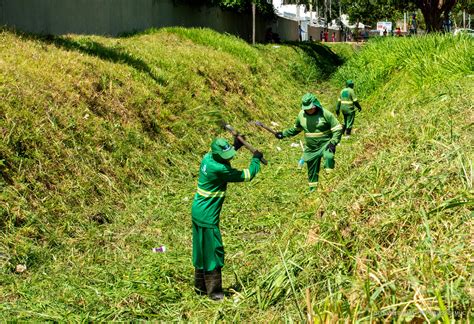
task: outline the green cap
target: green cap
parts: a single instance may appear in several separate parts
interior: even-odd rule
[[[215,139],[214,139],[211,145],[211,150],[213,154],[217,154],[222,158],[226,160],[230,159],[235,156],[236,152],[233,146],[228,143],[228,141],[222,138],[217,138]]]
[[[302,104],[301,108],[304,110],[308,110],[313,108],[315,106],[321,108],[323,108],[322,107],[316,96],[310,93],[306,93],[302,98]]]
[[[350,79],[346,81],[346,86],[349,87],[354,86],[354,83],[352,79]]]

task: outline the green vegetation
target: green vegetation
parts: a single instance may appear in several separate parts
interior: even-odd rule
[[[446,37],[391,39],[371,43],[349,59],[339,71],[335,65],[343,62],[331,51],[318,45],[250,46],[239,39],[207,30],[171,28],[123,38],[81,37],[42,38],[5,31],[0,32],[0,228],[0,313],[7,319],[38,320],[125,320],[260,321],[300,320],[306,316],[305,291],[309,287],[314,317],[320,320],[422,319],[445,321],[472,317],[472,276],[469,266],[473,200],[472,140],[473,110],[473,39]],[[222,117],[244,133],[252,144],[260,148],[270,162],[252,183],[230,185],[221,222],[226,254],[223,285],[233,294],[221,304],[196,296],[192,289],[190,208],[195,190],[198,165],[214,136],[229,136],[214,123]],[[301,150],[290,147],[291,139],[279,142],[246,122],[253,120],[276,121],[283,127],[291,125],[298,112],[300,95],[309,90],[317,92],[323,105],[332,109],[344,79],[353,78],[363,111],[356,120],[355,136],[338,147],[336,172],[323,176],[317,194],[307,195],[305,171],[296,169]],[[245,167],[251,155],[242,149],[233,164]],[[169,249],[165,254],[152,254],[151,248],[163,244]],[[330,47],[348,59],[352,49]],[[28,268],[20,273],[14,269],[20,263]]]

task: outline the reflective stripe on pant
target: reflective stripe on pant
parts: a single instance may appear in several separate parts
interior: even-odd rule
[[[344,127],[347,129],[353,128],[352,127],[354,123],[355,117],[355,111],[351,113],[344,113],[343,111],[344,121]]]
[[[208,271],[212,271],[218,267],[223,267],[224,263],[224,249],[220,230],[217,226],[211,227],[202,227],[193,222],[192,221],[193,244],[193,264],[196,269]]]
[[[318,157],[314,159],[313,160],[307,161],[308,173],[308,180],[309,186],[310,188],[315,187],[316,187],[319,179],[319,175],[321,159],[323,157]],[[324,164],[324,168],[327,169],[334,169],[335,165],[335,155],[327,150],[323,150]]]

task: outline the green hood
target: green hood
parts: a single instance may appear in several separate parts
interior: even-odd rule
[[[319,101],[314,94],[308,93],[306,93],[302,98],[302,104],[301,108],[304,110],[308,110],[313,108],[315,106],[321,108],[323,108],[322,107]]]

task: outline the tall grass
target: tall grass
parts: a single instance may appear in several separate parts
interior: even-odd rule
[[[289,45],[252,47],[235,38],[206,30],[172,28],[121,38],[71,36],[56,38],[44,38],[4,31],[0,35],[0,189],[0,312],[6,319],[95,321],[110,320],[217,321],[299,321],[310,311],[317,321],[389,321],[464,321],[472,316],[472,308],[469,234],[472,226],[472,86],[472,39],[439,36],[411,39],[393,39],[370,44],[354,54],[352,49]],[[199,162],[214,136],[228,136],[213,123],[219,116],[228,120],[262,151],[270,162],[251,183],[229,186],[221,222],[226,252],[224,284],[228,296],[222,304],[195,295],[192,288],[190,213]],[[296,168],[300,150],[290,147],[291,140],[278,142],[246,122],[256,119],[291,126],[299,109],[299,99],[305,91],[316,91],[324,106],[332,109],[343,81],[352,77],[364,111],[357,116],[354,140],[343,141],[337,152],[337,171],[323,175],[317,194],[307,195],[305,172]],[[342,61],[332,52],[343,53],[348,61],[328,82],[327,77],[334,71],[319,64]],[[233,164],[245,168],[250,154],[241,150]],[[166,244],[168,253],[153,254],[151,247]],[[306,310],[305,293],[309,288],[312,308]],[[396,47],[412,53],[408,58],[397,52]],[[17,264],[26,265],[27,271],[16,272]],[[375,58],[389,50],[388,56],[374,63]],[[396,57],[405,57],[403,64]]]

